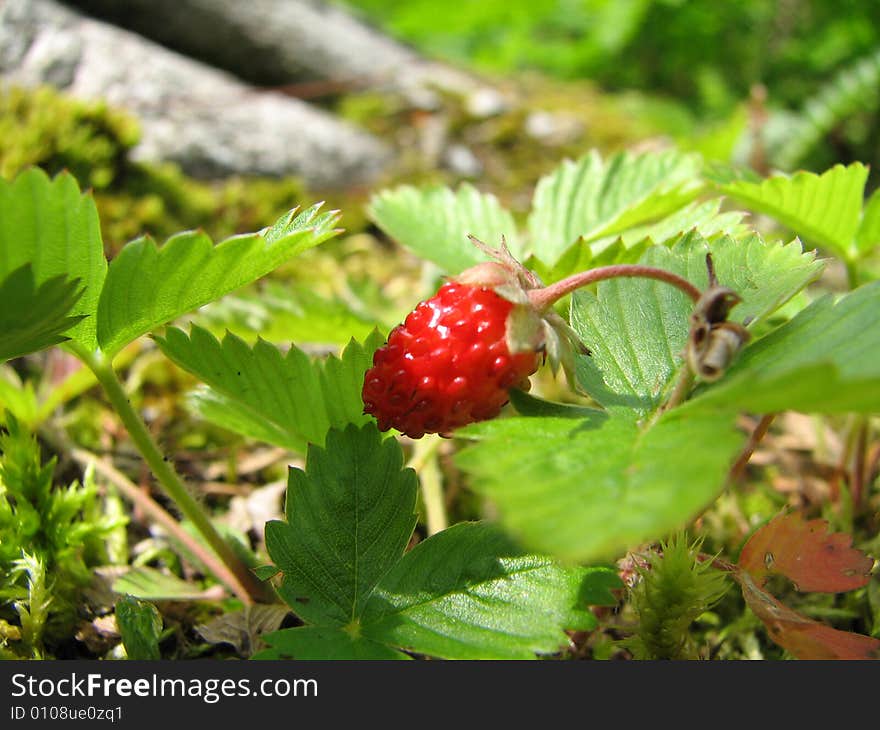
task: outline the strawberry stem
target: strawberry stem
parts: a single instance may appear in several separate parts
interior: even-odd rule
[[[701,291],[690,282],[674,273],[654,267],[636,264],[620,264],[597,268],[577,273],[543,288],[530,290],[528,294],[532,304],[540,311],[546,310],[562,297],[580,288],[603,280],[622,277],[635,278],[649,278],[665,282],[681,290],[696,303],[701,298]]]

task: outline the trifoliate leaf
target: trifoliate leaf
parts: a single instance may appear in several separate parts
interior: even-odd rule
[[[69,280],[62,275],[45,280],[37,287],[34,281],[32,265],[28,263],[10,273],[5,279],[0,280],[0,362],[64,342],[69,339],[65,334],[85,316],[70,316],[83,292],[76,281]]]
[[[383,644],[335,627],[313,626],[302,626],[268,634],[261,637],[270,647],[255,655],[253,659],[268,660],[401,660],[411,659],[407,655]]]
[[[271,647],[255,658],[361,659],[407,658],[399,650],[447,658],[533,658],[536,653],[554,653],[567,644],[565,629],[590,629],[596,624],[589,605],[611,605],[616,601],[610,590],[622,587],[615,571],[608,568],[566,568],[545,557],[526,554],[492,525],[460,524],[436,534],[403,555],[415,525],[416,473],[403,468],[402,450],[396,440],[383,440],[373,424],[361,427],[329,432],[325,449],[310,447],[305,471],[291,470],[288,491],[287,522],[271,521],[266,526],[266,545],[283,578],[279,593],[308,626],[273,633],[264,638]]]
[[[404,186],[380,192],[371,199],[368,209],[369,216],[382,230],[399,243],[419,256],[440,266],[446,273],[456,274],[489,258],[468,240],[469,233],[492,247],[498,247],[503,235],[513,255],[520,259],[524,258],[513,217],[493,195],[482,193],[466,182],[455,191],[445,188],[418,189],[411,186]]]
[[[96,311],[107,268],[101,237],[97,211],[92,197],[81,193],[75,180],[69,173],[61,173],[51,181],[41,169],[33,168],[21,173],[12,183],[0,178],[0,281],[21,267],[30,264],[34,284],[38,289],[49,280],[61,277],[68,281],[76,280],[83,293],[66,314],[71,317],[83,318],[65,333],[88,350],[96,348]]]
[[[703,412],[686,414],[677,409],[668,412],[647,428],[640,426],[634,414],[616,411],[603,418],[586,419],[556,418],[508,418],[472,425],[456,432],[457,436],[476,441],[459,452],[456,463],[471,476],[470,487],[488,497],[498,508],[503,524],[529,548],[567,560],[587,562],[615,558],[644,542],[659,538],[682,526],[716,498],[723,488],[732,458],[744,439],[734,428],[732,415]]]
[[[374,424],[359,428],[351,425],[343,431],[332,430],[327,434],[326,447],[309,446],[306,470],[290,469],[286,506],[287,522],[271,521],[266,525],[266,545],[272,560],[285,574],[279,592],[301,618],[320,625],[345,626],[360,616],[377,583],[400,558],[416,524],[417,477],[411,469],[403,469],[403,452],[396,440],[382,440]]]
[[[555,653],[569,644],[564,629],[590,630],[597,623],[587,605],[615,603],[609,589],[622,586],[614,571],[604,568],[563,568],[548,557],[526,555],[493,525],[461,523],[432,536],[412,549],[382,581],[368,604],[362,620],[362,635],[417,653],[451,659],[531,659],[537,654]]]
[[[340,359],[330,355],[323,363],[314,362],[298,348],[292,346],[285,356],[276,346],[259,339],[253,347],[230,333],[220,342],[205,329],[193,325],[189,336],[177,328],[169,327],[164,336],[155,338],[163,352],[178,365],[195,375],[210,386],[210,391],[200,390],[189,399],[199,414],[220,425],[248,436],[298,450],[307,442],[321,444],[330,426],[343,427],[350,423],[365,423],[370,420],[363,412],[361,393],[364,373],[370,365],[373,350],[382,342],[378,333],[372,334],[364,345],[351,341]]]
[[[745,348],[722,380],[693,399],[693,407],[708,406],[759,412],[793,411],[839,413],[851,411],[874,413],[880,411],[880,330],[877,326],[877,312],[880,308],[880,282],[874,282],[838,298],[826,294],[785,324]]]
[[[157,660],[161,659],[159,640],[163,624],[161,616],[154,605],[131,597],[124,597],[118,601],[115,607],[116,622],[129,660]]]
[[[98,307],[98,340],[103,350],[110,356],[136,338],[180,316],[260,278],[291,257],[322,242],[337,232],[332,228],[338,217],[334,214],[318,215],[316,206],[312,206],[278,229],[283,235],[270,228],[266,233],[235,236],[215,245],[203,232],[185,232],[173,236],[160,248],[148,236],[128,243],[111,262]]]
[[[719,185],[719,190],[755,210],[771,216],[813,244],[824,247],[846,258],[852,258],[856,251],[854,240],[859,225],[864,189],[869,170],[859,162],[847,166],[837,165],[820,175],[809,172],[799,172],[791,176],[775,176],[759,182],[736,181]]]
[[[689,203],[697,196],[703,184],[699,179],[700,161],[697,155],[684,155],[675,151],[635,155],[621,152],[606,161],[593,151],[576,162],[568,160],[538,182],[534,195],[528,226],[530,237],[529,251],[548,266],[553,266],[562,254],[579,238],[590,241],[617,234],[639,225],[665,217]]]

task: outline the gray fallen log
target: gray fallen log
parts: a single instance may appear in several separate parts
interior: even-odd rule
[[[293,98],[251,88],[229,75],[172,52],[137,35],[80,14],[51,0],[3,0],[0,4],[0,78],[4,83],[31,86],[50,83],[82,99],[103,99],[138,116],[142,127],[142,140],[134,152],[138,159],[175,161],[191,174],[203,177],[248,174],[273,176],[296,175],[315,188],[346,186],[371,180],[391,159],[390,149],[374,136]]]
[[[428,60],[336,6],[320,0],[124,0],[65,0],[70,4],[157,41],[169,47],[228,71],[253,83],[275,86],[319,79],[345,83],[362,83],[399,92],[416,106],[431,107],[438,103],[435,87],[467,96],[480,92],[484,97],[490,88],[464,73],[446,65]],[[503,104],[502,96],[495,91],[495,104]]]

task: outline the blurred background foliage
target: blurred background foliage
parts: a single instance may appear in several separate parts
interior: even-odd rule
[[[880,3],[853,0],[735,0],[720,3],[715,0],[485,0],[455,3],[455,11],[439,15],[433,0],[346,0],[345,4],[424,53],[500,76],[533,70],[562,81],[590,81],[609,92],[638,91],[675,108],[679,123],[687,119],[694,125],[731,120],[757,84],[766,88],[768,105],[788,122],[773,130],[776,141],[791,134],[825,136],[797,159],[789,152],[782,166],[822,169],[838,161],[877,161],[880,133],[877,121],[880,41]]]

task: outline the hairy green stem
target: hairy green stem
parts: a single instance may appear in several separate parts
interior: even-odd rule
[[[696,303],[701,298],[701,291],[690,282],[674,273],[654,267],[637,264],[620,264],[597,268],[577,273],[543,288],[531,290],[528,294],[532,304],[540,311],[545,310],[562,297],[582,287],[604,280],[615,278],[649,278],[667,283],[681,290]]]
[[[161,452],[143,421],[132,406],[110,362],[98,354],[78,348],[74,351],[94,373],[128,432],[132,440],[149,466],[158,481],[186,518],[190,520],[214,552],[235,577],[249,603],[270,599],[268,591],[232,549],[215,528],[207,514],[198,501],[188,490],[179,476]]]

